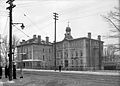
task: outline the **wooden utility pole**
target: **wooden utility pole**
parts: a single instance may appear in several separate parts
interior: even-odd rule
[[[119,57],[120,55],[120,32],[119,30],[118,36],[119,34],[118,38],[119,36]],[[119,9],[118,7],[119,11],[118,10],[119,13],[119,19],[120,21],[120,0],[119,1]],[[120,22],[119,20],[118,22],[119,26],[118,24],[118,29],[120,30]]]
[[[0,67],[1,65],[2,60],[1,49],[2,49],[1,46],[2,41],[1,40],[1,33],[0,35]]]
[[[55,70],[56,72],[56,20],[58,20],[57,17],[58,19],[58,14],[56,13],[52,13],[54,14],[53,17],[54,15],[55,25],[55,33],[54,46],[54,58],[55,60],[54,59]]]
[[[101,41],[99,39],[98,43],[99,41],[99,70],[101,70],[102,59],[101,54]]]
[[[12,9],[17,5],[13,5],[13,1],[15,0],[9,0],[5,3],[8,3],[10,6],[6,8],[9,10],[9,21],[10,19],[9,26],[9,81],[12,81]]]

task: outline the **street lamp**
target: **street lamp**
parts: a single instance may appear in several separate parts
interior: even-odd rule
[[[13,68],[13,79],[16,79],[16,66],[14,61]],[[12,23],[12,25],[18,24],[16,25],[21,24],[21,27],[20,25],[21,29],[24,29],[25,27],[23,23]],[[21,71],[21,76],[23,79],[22,73]]]
[[[21,28],[24,29],[25,27],[23,23],[22,22]]]
[[[12,23],[13,25],[18,24],[16,25],[21,24],[21,27],[20,25],[21,29],[24,29],[25,27],[23,23]],[[15,47],[13,44],[13,51]],[[14,55],[13,56],[13,62],[14,60]],[[19,38],[18,42],[20,40]],[[13,53],[14,54],[14,50]]]
[[[17,24],[21,24],[21,27],[20,25],[21,29],[24,29],[25,27],[23,23],[12,23],[13,25]]]

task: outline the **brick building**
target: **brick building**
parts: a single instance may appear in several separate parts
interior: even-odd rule
[[[71,69],[75,70],[74,69],[82,70],[91,69],[101,69],[101,65],[103,53],[103,41],[101,41],[101,38],[99,34],[97,41],[96,39],[92,39],[91,37],[91,33],[88,33],[88,37],[85,37],[73,39],[73,37],[71,35],[71,29],[69,26],[67,27],[66,28],[65,38],[61,41],[59,42],[57,42],[56,47],[57,47],[56,51],[57,55],[57,66],[62,64],[63,68]]]
[[[49,66],[50,67],[54,66],[53,65],[53,54],[52,56],[53,52],[52,47],[52,43],[49,42],[49,37],[46,37],[46,41],[42,40],[41,41],[41,37],[39,34],[37,38],[36,35],[33,35],[33,38],[26,41],[24,40],[21,41],[23,42],[19,43],[21,44],[17,46],[17,54],[18,52],[17,56],[18,54],[17,59],[18,67],[21,67],[21,61],[22,63],[24,68],[45,68]]]
[[[63,69],[76,69],[80,70],[95,69],[101,69],[102,58],[103,54],[103,41],[101,41],[101,36],[99,35],[97,39],[92,39],[91,37],[91,33],[88,33],[88,37],[86,37],[78,38],[74,39],[71,34],[71,29],[68,25],[68,27],[66,27],[66,31],[65,36],[63,40],[56,43],[56,66],[59,67],[57,66],[61,65]],[[33,37],[33,38],[27,41],[24,41],[24,39],[18,47],[17,45],[18,51],[18,63],[20,67],[22,53],[24,55],[22,59],[24,67],[27,68],[44,68],[42,67],[52,68],[54,65],[55,60],[54,57],[54,48],[53,44],[49,42],[49,38],[47,37],[46,36],[46,41],[41,41],[41,37],[39,35],[37,38],[35,34]]]

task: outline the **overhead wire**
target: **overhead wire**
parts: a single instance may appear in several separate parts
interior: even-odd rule
[[[32,25],[36,27],[40,32],[41,30],[42,29],[50,25],[52,22],[49,23],[44,25],[43,27],[38,27],[40,26],[36,25],[36,23],[31,20],[27,14],[26,14],[21,11],[21,13],[23,13],[24,17],[25,17],[30,21]],[[20,12],[20,9],[19,10]],[[46,17],[45,16],[45,18],[46,18]]]
[[[31,0],[29,1],[33,1],[35,0]],[[37,4],[40,6],[38,2]],[[90,9],[92,7],[87,8]],[[94,8],[97,9],[99,8]],[[78,18],[80,17],[75,17]],[[70,19],[72,19],[71,17]],[[33,3],[32,2],[32,4],[33,4]],[[26,3],[26,5],[27,5],[27,4]],[[36,4],[35,5],[36,7]],[[101,6],[100,5],[100,7],[101,7]],[[87,10],[87,12],[88,12],[88,11]],[[83,13],[82,12],[82,14],[83,14]]]
[[[51,25],[52,22],[49,23],[44,25],[45,26],[40,27],[34,22],[32,21],[31,17],[30,17],[25,13],[20,10],[20,9],[19,7],[19,11],[23,14],[26,19],[27,17],[27,21],[28,19],[32,25],[36,27],[36,29],[38,29],[40,31],[46,27],[50,25]],[[45,16],[46,19],[49,19],[47,17],[49,16]],[[48,20],[44,20],[47,21],[48,23]],[[43,24],[43,21],[42,22]]]
[[[80,16],[80,17],[78,16],[79,17],[69,18],[61,21],[66,21],[66,20],[75,20],[76,19],[84,18]],[[26,16],[29,19],[30,22],[38,28],[40,29],[38,26],[35,25],[35,23],[28,16]],[[28,0],[28,1],[39,1],[39,0]],[[90,16],[94,14],[87,15]],[[17,0],[17,1],[20,1],[20,0]],[[84,17],[87,17],[87,16],[84,16]],[[47,25],[50,25],[51,23]],[[47,26],[46,24],[45,27]],[[44,28],[42,27],[42,28]],[[40,0],[41,1],[41,0]],[[42,1],[43,1],[43,0]],[[36,4],[35,4],[36,5]],[[34,6],[34,5],[33,5]]]
[[[25,35],[30,38],[31,38],[31,37],[21,30],[14,25],[13,26],[20,31]]]
[[[86,17],[91,16],[92,16],[97,13],[93,13],[85,16],[82,16],[78,17],[80,16],[72,18],[63,20],[61,22],[68,20],[73,20]],[[26,16],[32,24],[35,25],[33,21],[25,14],[24,13],[25,18]],[[46,27],[52,23],[49,23],[49,24],[42,27],[42,29]],[[40,29],[38,30],[42,30],[37,26],[36,27]]]
[[[34,25],[39,31],[44,28],[51,24],[51,22],[48,24],[42,27],[40,27],[33,22],[24,12],[24,16],[33,24],[31,25]]]
[[[18,8],[25,7],[32,7],[35,6],[33,7],[37,6],[41,6],[40,3],[32,2],[33,3],[30,2],[28,3],[26,3],[16,4]]]
[[[33,22],[27,15],[24,16],[28,18],[27,19],[31,22],[33,26],[35,26],[37,30],[41,32],[44,28],[44,31],[46,27],[50,26],[53,22],[50,22],[46,24],[41,27],[40,27]],[[47,36],[47,33],[43,31],[45,35],[46,34]],[[48,21],[47,20],[47,22],[48,22]]]

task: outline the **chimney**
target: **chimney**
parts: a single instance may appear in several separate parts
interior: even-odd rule
[[[41,41],[41,37],[42,36],[38,35],[38,42],[40,45]]]
[[[101,37],[102,36],[98,35],[98,40],[101,41]]]
[[[91,33],[89,31],[88,36],[88,38],[91,39]]]
[[[49,37],[46,37],[46,42],[48,45],[49,41]]]
[[[22,40],[21,44],[24,44],[25,42],[25,40]]]
[[[36,37],[36,35],[33,35],[33,39],[37,38]]]
[[[25,42],[25,40],[22,40],[22,42]]]

